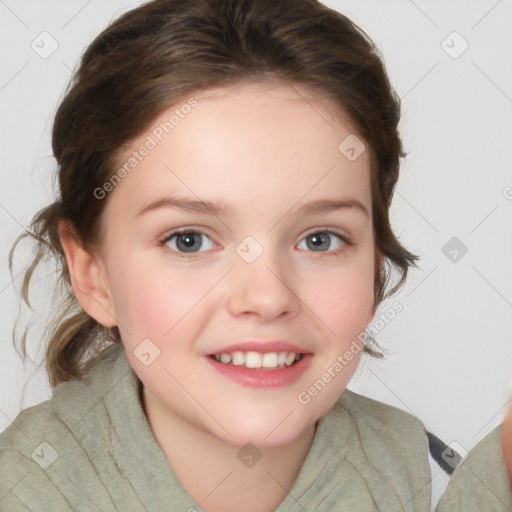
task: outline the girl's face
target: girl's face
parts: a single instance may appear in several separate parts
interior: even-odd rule
[[[236,86],[208,90],[166,110],[133,143],[118,166],[127,165],[107,197],[102,252],[112,308],[130,364],[143,383],[145,400],[171,417],[176,417],[236,447],[249,441],[262,448],[290,442],[332,408],[355,371],[361,354],[362,333],[373,316],[374,248],[372,229],[369,155],[347,121],[333,117],[333,104],[313,99],[306,89],[266,83],[246,83]],[[303,356],[291,367],[282,364],[292,351]],[[258,364],[269,365],[267,369],[246,368]]]

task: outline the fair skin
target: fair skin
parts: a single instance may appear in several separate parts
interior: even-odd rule
[[[505,417],[503,421],[501,435],[501,440],[502,450],[505,462],[509,477],[511,481],[511,488],[512,486],[512,402],[510,402],[507,408]]]
[[[326,99],[315,99],[306,89],[281,83],[247,83],[194,94],[198,104],[109,194],[104,212],[101,250],[93,254],[82,249],[61,221],[60,234],[71,274],[74,291],[83,309],[104,326],[118,326],[127,358],[142,383],[144,411],[156,439],[186,491],[208,512],[275,511],[294,483],[313,440],[316,422],[332,408],[357,368],[360,351],[319,394],[304,405],[296,397],[310,387],[354,342],[374,315],[375,250],[372,229],[369,151],[350,162],[337,148],[341,141],[357,131]],[[206,358],[220,348],[244,340],[284,340],[307,347],[312,354],[311,363],[294,383],[271,389],[245,387],[212,369]],[[236,210],[236,214],[187,213],[164,206],[137,216],[137,211],[157,199],[180,195],[197,200],[222,201]],[[296,212],[303,204],[324,199],[355,199],[367,210],[353,207],[301,215]],[[196,252],[185,254],[177,236],[160,246],[157,242],[180,227],[195,232]],[[147,367],[133,353],[145,338],[159,348],[161,354]],[[254,466],[246,468],[235,455],[248,441],[255,445],[263,457]],[[250,264],[235,249],[250,235],[264,251]],[[169,120],[175,106],[165,111],[134,141],[126,155],[141,147],[158,124]],[[310,234],[323,232],[327,242],[315,250]],[[354,241],[351,247],[335,235],[324,234],[326,227]]]

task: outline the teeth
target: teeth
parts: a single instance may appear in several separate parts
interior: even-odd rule
[[[261,368],[262,364],[262,357],[260,353],[254,352],[247,352],[245,359],[245,365],[249,368]]]
[[[285,361],[285,363],[288,367],[289,366],[294,362],[295,358],[295,353],[290,353],[287,357]]]
[[[251,351],[244,353],[240,351],[236,351],[231,354],[229,353],[223,353],[219,355],[214,355],[216,361],[226,364],[231,364],[237,366],[244,366],[248,368],[265,368],[270,369],[283,368],[286,366],[291,366],[295,361],[299,361],[303,357],[302,354],[297,354],[293,352],[273,352],[261,354],[257,352]]]
[[[220,362],[225,363],[230,363],[232,358],[230,354],[224,353],[220,355]]]
[[[263,355],[262,362],[262,367],[269,368],[276,368],[278,365],[278,357],[277,353],[267,353]]]
[[[244,363],[244,357],[242,353],[238,351],[233,353],[232,364],[238,366],[243,365]]]
[[[280,367],[284,367],[286,361],[287,355],[287,353],[285,352],[281,352],[278,357],[278,364]]]

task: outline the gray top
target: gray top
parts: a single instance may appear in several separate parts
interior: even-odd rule
[[[451,477],[450,482],[436,509],[439,512],[465,511],[474,512],[480,511],[485,512],[512,512],[512,491],[501,448],[501,425],[492,431],[471,450],[467,456],[455,470]]]
[[[184,512],[204,511],[185,491],[154,437],[140,402],[140,382],[128,361],[121,345],[113,345],[100,354],[86,381],[66,381],[55,388],[51,399],[24,410],[0,436],[0,511],[13,511],[135,511],[180,510]],[[421,422],[404,411],[346,390],[331,411],[319,421],[313,442],[293,487],[276,512],[334,511],[339,512],[360,511],[428,512],[430,505],[430,478],[424,428]],[[503,491],[507,479],[495,432],[486,445],[480,444],[475,462],[501,464],[491,483],[498,491],[496,503],[512,498]],[[467,464],[469,457],[455,472],[452,479],[459,487],[448,488],[445,505],[440,505],[439,512],[454,512],[461,490],[474,492],[478,477]],[[485,507],[470,509],[468,505],[459,510],[502,510]],[[479,498],[485,503],[485,488]]]

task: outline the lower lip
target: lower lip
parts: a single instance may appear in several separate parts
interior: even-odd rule
[[[312,354],[303,355],[302,359],[293,365],[282,369],[269,370],[255,369],[249,369],[244,366],[238,366],[221,363],[206,355],[207,362],[216,370],[223,375],[233,380],[241,385],[254,388],[274,388],[288,385],[296,381],[308,367],[312,358]]]

